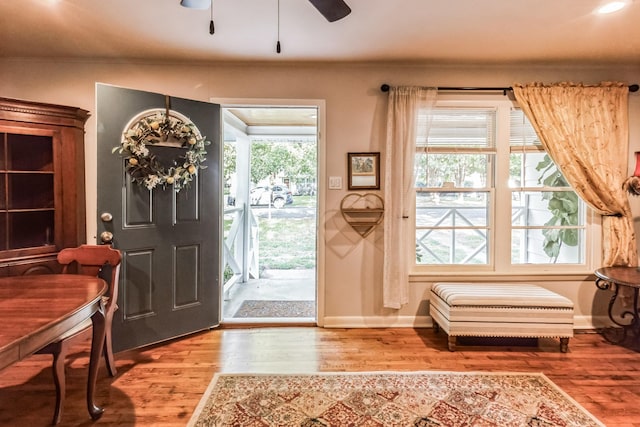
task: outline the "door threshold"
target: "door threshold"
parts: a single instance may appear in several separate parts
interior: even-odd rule
[[[300,327],[317,327],[317,321],[312,318],[245,318],[243,319],[226,319],[220,324],[220,328],[246,328],[269,327],[289,327],[293,326]]]

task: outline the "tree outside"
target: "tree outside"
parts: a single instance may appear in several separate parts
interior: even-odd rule
[[[254,215],[259,224],[260,264],[261,268],[278,269],[315,268],[316,207],[315,190],[317,161],[316,144],[307,142],[270,142],[258,141],[251,144],[250,180],[252,186],[282,184],[289,186],[294,196],[294,203],[279,210],[271,209],[267,206],[253,206]],[[224,144],[224,178],[226,183],[230,183],[236,171],[236,149],[234,144]],[[225,185],[225,192],[230,189]]]

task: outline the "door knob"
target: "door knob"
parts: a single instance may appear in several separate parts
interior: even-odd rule
[[[105,231],[100,234],[101,241],[104,243],[111,243],[113,239],[113,233],[112,233],[108,231]]]
[[[113,218],[112,214],[108,212],[103,212],[100,217],[103,222],[111,222]]]

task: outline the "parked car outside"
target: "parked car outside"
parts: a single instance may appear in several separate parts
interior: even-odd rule
[[[316,186],[313,182],[308,184],[299,184],[294,187],[295,191],[294,195],[299,196],[314,196],[316,193]]]
[[[252,206],[259,205],[268,205],[271,203],[274,207],[279,209],[289,204],[293,203],[292,193],[286,185],[279,185],[254,187],[250,192],[250,203]]]

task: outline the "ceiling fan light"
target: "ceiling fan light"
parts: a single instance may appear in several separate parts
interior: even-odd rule
[[[202,9],[200,10],[208,9],[210,5],[210,0],[181,0],[180,5],[187,8],[194,9]]]
[[[616,1],[611,1],[602,5],[595,10],[599,14],[607,14],[615,12],[620,10],[627,6],[630,3],[629,0],[620,0]]]

